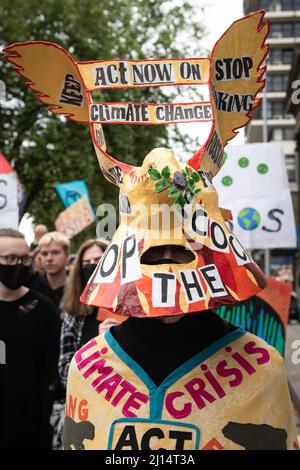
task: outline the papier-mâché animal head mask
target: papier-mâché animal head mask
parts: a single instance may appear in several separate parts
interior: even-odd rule
[[[250,112],[259,104],[258,93],[265,85],[262,75],[266,72],[263,63],[269,48],[265,43],[269,28],[268,23],[262,24],[264,12],[259,11],[233,23],[216,44],[209,58],[189,59],[113,60],[85,62],[75,62],[64,49],[50,42],[30,42],[14,44],[5,49],[6,59],[15,65],[17,72],[30,80],[28,86],[37,92],[37,98],[49,106],[53,114],[62,114],[74,121],[89,124],[94,145],[104,177],[120,187],[120,225],[82,295],[82,299],[85,303],[102,307],[119,314],[141,317],[165,316],[200,311],[247,299],[261,290],[265,285],[264,275],[225,224],[229,212],[219,208],[217,194],[212,184],[212,179],[224,163],[223,150],[228,141],[234,137],[237,129],[246,125],[251,118]],[[181,165],[170,150],[163,148],[154,149],[146,156],[141,167],[135,167],[116,160],[107,153],[101,123],[153,125],[195,121],[211,123],[210,133],[205,143],[188,161],[186,165]],[[208,84],[211,98],[206,102],[167,104],[123,103],[93,103],[91,92],[104,88],[149,87],[190,84]],[[150,264],[151,250],[165,245],[176,247],[186,253],[184,263]]]

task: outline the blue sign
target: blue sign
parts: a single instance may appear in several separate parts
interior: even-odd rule
[[[84,196],[86,196],[91,206],[88,189],[86,183],[82,180],[77,181],[73,181],[66,183],[58,184],[54,186],[63,203],[66,208],[72,205],[77,202],[77,200]]]

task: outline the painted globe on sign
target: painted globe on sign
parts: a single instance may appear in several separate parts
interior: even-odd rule
[[[249,207],[241,210],[238,215],[238,222],[241,228],[245,230],[250,231],[256,229],[259,225],[261,221],[261,217],[259,213],[256,209]]]

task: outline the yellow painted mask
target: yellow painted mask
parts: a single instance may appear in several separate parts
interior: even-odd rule
[[[140,317],[165,316],[217,308],[221,305],[244,300],[256,294],[266,285],[263,274],[227,227],[226,219],[230,217],[230,212],[219,208],[217,194],[211,181],[224,163],[224,147],[235,135],[237,129],[246,125],[251,118],[250,112],[260,103],[256,96],[265,84],[262,79],[265,69],[262,64],[269,49],[265,42],[269,29],[268,23],[262,24],[263,12],[259,11],[233,23],[216,44],[209,58],[194,59],[124,60],[77,62],[62,48],[52,43],[42,42],[30,42],[14,44],[5,49],[7,59],[15,65],[17,72],[29,79],[28,86],[37,92],[37,98],[49,106],[53,114],[64,114],[68,119],[89,124],[94,145],[103,174],[110,182],[120,187],[120,225],[82,295],[82,301],[88,304],[103,307],[114,313]],[[141,167],[133,167],[110,156],[107,152],[101,124],[106,123],[154,125],[193,121],[210,123],[210,132],[207,141],[188,161],[186,165],[181,165],[170,149],[160,148],[152,150],[145,158]],[[119,88],[207,84],[210,90],[209,102],[166,104],[126,103],[93,103],[91,93],[102,88]],[[55,69],[55,80],[51,78]]]

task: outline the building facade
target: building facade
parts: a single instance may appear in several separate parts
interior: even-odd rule
[[[254,116],[246,129],[246,138],[248,143],[261,142],[266,141],[279,143],[284,151],[289,182],[293,203],[295,219],[298,233],[300,224],[299,185],[299,154],[296,150],[297,144],[295,111],[287,106],[287,95],[289,94],[290,76],[293,64],[295,51],[300,47],[300,0],[244,0],[244,13],[247,14],[262,9],[266,11],[265,18],[270,21],[270,32],[268,40],[270,48],[267,60],[268,69],[266,79],[266,90],[262,96],[266,103],[266,112],[267,120],[266,124],[267,134],[264,136],[263,106],[254,111]],[[300,262],[299,249],[271,250],[271,273],[283,267],[282,272],[287,272],[287,267],[292,266],[295,290],[299,290],[300,270]]]
[[[296,142],[295,149],[295,156],[297,161],[300,162],[300,45],[294,51],[292,65],[290,73],[288,89],[286,101],[286,112],[293,115],[296,121],[295,126],[295,138]],[[300,211],[300,191],[295,195],[298,196],[295,205],[298,209],[298,215]],[[300,254],[298,251],[298,264],[300,264]],[[299,220],[298,218],[298,239],[299,237]],[[298,282],[298,286],[300,289],[300,282]]]

